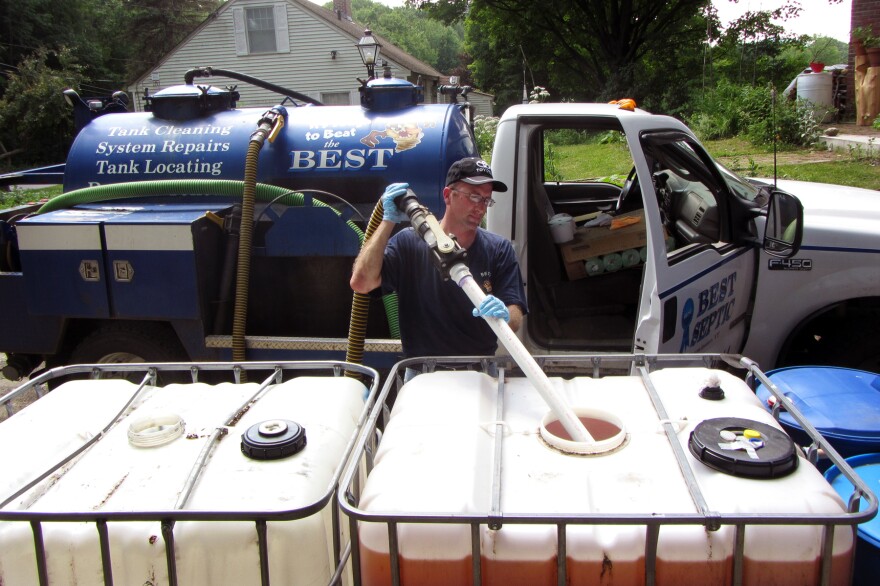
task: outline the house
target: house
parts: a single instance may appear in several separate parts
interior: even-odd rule
[[[156,65],[136,79],[128,88],[135,111],[143,111],[145,89],[152,94],[163,88],[184,83],[184,73],[195,67],[212,67],[241,73],[312,97],[327,105],[359,104],[358,79],[367,79],[367,73],[356,44],[363,35],[365,27],[351,20],[351,0],[333,0],[333,12],[306,0],[231,0],[219,8]],[[381,46],[380,62],[387,61],[394,76],[423,86],[425,103],[438,103],[437,89],[441,74],[431,66],[413,57],[374,33]],[[279,102],[279,94],[232,79],[217,76],[195,81],[220,87],[235,85],[240,94],[239,107],[269,107]],[[376,75],[381,76],[382,67],[376,67]]]

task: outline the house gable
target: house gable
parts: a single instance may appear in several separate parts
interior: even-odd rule
[[[211,67],[239,72],[329,103],[341,103],[348,95],[348,103],[358,104],[358,79],[366,78],[366,71],[355,45],[363,33],[364,27],[306,0],[231,0],[216,11],[153,68],[138,78],[129,87],[136,110],[143,110],[145,88],[152,93],[163,88],[184,83],[184,73],[196,67]],[[381,59],[388,61],[394,76],[415,82],[420,79],[425,88],[425,101],[433,103],[440,74],[428,65],[407,54],[384,39],[377,37],[382,46]],[[248,48],[245,20],[247,9],[270,9],[274,17],[276,49],[269,52],[251,52]],[[231,79],[218,76],[201,81],[218,87],[235,86],[241,95],[239,107],[258,107],[276,105],[282,98],[276,93]]]

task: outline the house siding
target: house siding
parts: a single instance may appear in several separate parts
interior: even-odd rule
[[[355,45],[357,39],[304,9],[295,2],[268,2],[264,0],[236,0],[219,9],[198,29],[153,69],[145,74],[129,87],[136,111],[144,109],[144,91],[147,87],[151,94],[163,88],[184,83],[184,73],[195,67],[214,67],[238,72],[320,99],[321,92],[351,92],[353,105],[358,103],[358,78],[366,78],[366,71]],[[289,52],[237,56],[234,25],[233,9],[277,5],[287,8]],[[241,96],[238,107],[271,107],[282,99],[276,93],[228,78],[218,77],[196,79],[196,82],[222,87],[235,85]],[[414,73],[382,55],[388,61],[394,76],[416,82]],[[436,84],[427,79],[425,90],[425,102],[435,102]],[[336,50],[335,60],[330,54]]]

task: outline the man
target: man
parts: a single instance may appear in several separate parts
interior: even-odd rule
[[[444,281],[432,260],[428,246],[410,227],[392,236],[396,223],[409,219],[395,206],[394,199],[406,193],[408,185],[400,183],[389,185],[382,197],[383,219],[356,259],[350,284],[354,291],[365,294],[381,287],[383,293],[398,291],[401,340],[405,357],[436,356],[493,355],[497,347],[497,337],[481,316],[485,315],[504,319],[515,332],[520,326],[527,306],[520,270],[513,247],[509,241],[479,227],[487,209],[493,203],[492,192],[507,192],[506,184],[493,179],[491,168],[483,159],[470,157],[458,161],[449,168],[443,195],[446,210],[439,223],[445,233],[453,235],[460,246],[467,250],[466,265],[487,296],[479,309],[475,309],[464,292],[451,280]]]

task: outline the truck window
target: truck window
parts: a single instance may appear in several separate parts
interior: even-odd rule
[[[541,179],[554,213],[567,213],[575,217],[600,211],[612,209],[633,165],[632,159],[623,132],[619,130],[584,128],[546,128],[542,134],[541,163]]]
[[[667,234],[667,251],[671,263],[683,251],[725,242],[723,215],[726,201],[721,194],[725,193],[718,171],[713,172],[711,160],[699,147],[683,136],[671,133],[659,133],[643,137],[645,152],[652,170],[652,179],[662,218]]]

